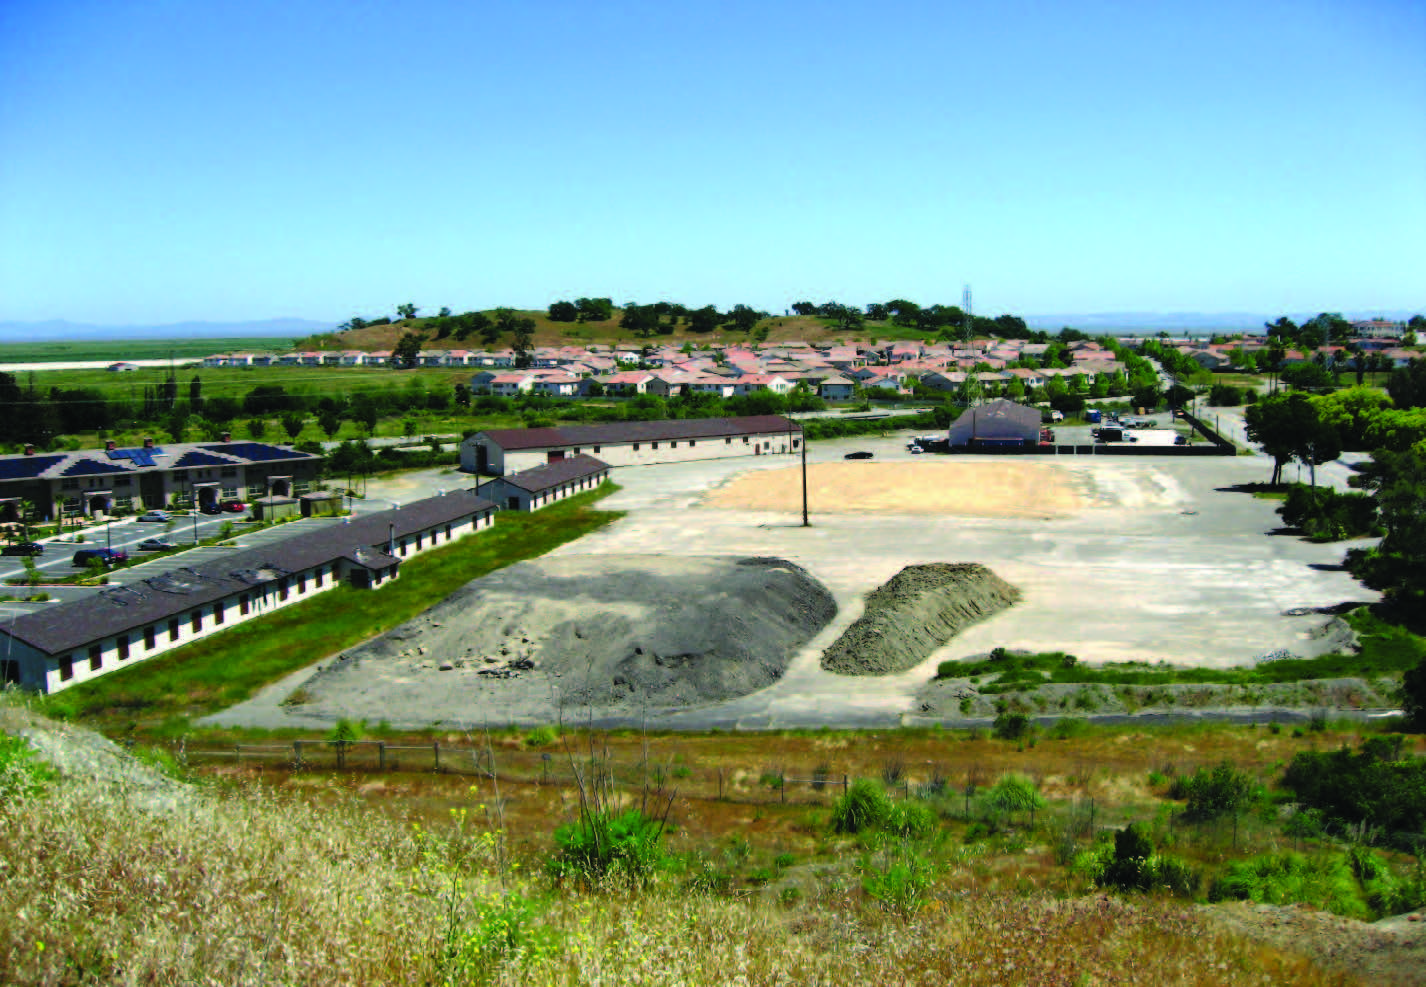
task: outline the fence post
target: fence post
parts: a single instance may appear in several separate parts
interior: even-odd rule
[[[302,755],[302,741],[294,741],[293,745],[294,753],[294,767],[299,768],[301,767],[303,762]]]
[[[780,782],[779,786],[781,795],[781,802],[785,805],[787,800],[786,787],[786,777],[785,772],[780,772]]]
[[[440,771],[440,752],[439,741],[433,741],[433,757],[434,765],[433,769],[436,773]]]
[[[844,796],[846,796],[848,792],[848,778],[846,774],[844,774],[842,784],[843,788]]]
[[[382,741],[378,743],[379,770],[384,771],[386,768],[386,743]]]
[[[722,766],[718,770],[718,797],[719,801],[722,801],[724,797],[724,772]]]

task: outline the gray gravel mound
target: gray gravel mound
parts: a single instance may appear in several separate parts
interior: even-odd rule
[[[479,723],[482,717],[529,719],[549,710],[552,698],[564,707],[587,708],[610,714],[646,708],[687,706],[745,696],[780,679],[792,657],[835,616],[837,609],[830,591],[798,565],[778,558],[644,556],[546,557],[514,565],[469,584],[416,619],[340,657],[305,683],[303,711],[320,716],[343,715],[406,722],[419,716]]]
[[[967,626],[1002,611],[1018,600],[1020,591],[978,563],[934,563],[907,567],[867,597],[865,613],[822,655],[822,668],[843,675],[880,675],[900,673],[915,667]]]

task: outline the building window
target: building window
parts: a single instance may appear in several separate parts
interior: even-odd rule
[[[696,446],[696,440],[689,440],[689,446],[692,447]]]
[[[75,478],[64,478],[61,482],[61,489],[66,490],[74,490],[79,488],[79,481]]]
[[[797,450],[800,446],[800,439],[794,439],[792,443],[792,449]]]
[[[285,601],[288,597],[288,581],[286,577],[282,577],[277,584],[279,601]]]
[[[88,652],[89,666],[92,671],[99,671],[102,667],[102,649],[100,644],[93,644],[89,646]]]
[[[574,447],[573,450],[573,454],[575,455],[579,455],[581,451],[579,447]]]
[[[422,550],[423,546],[423,533],[418,533],[416,537],[416,550],[418,551]]]
[[[726,437],[725,440],[725,445],[730,445],[731,443],[731,437]]]
[[[249,597],[247,594],[242,594],[239,599],[239,607],[240,615],[248,615],[250,606]]]
[[[176,618],[171,618],[168,622],[169,642],[175,642],[179,640],[180,626],[180,621]]]
[[[225,611],[223,602],[214,602],[212,610],[215,624],[223,624],[225,617]]]
[[[126,635],[120,635],[116,638],[116,642],[119,661],[127,661],[130,656],[130,646],[129,637]]]
[[[315,588],[322,588],[324,581],[324,568],[319,566],[315,572]]]
[[[72,658],[68,653],[59,658],[59,669],[61,681],[70,681],[73,677],[73,662]]]
[[[202,628],[202,615],[201,610],[195,610],[191,615],[191,630],[196,633],[201,632]]]
[[[749,437],[745,436],[742,439],[743,444],[748,444],[749,442]]]
[[[655,441],[651,443],[652,450],[657,450],[659,446],[659,442]]]
[[[298,573],[296,588],[299,595],[305,593],[306,589],[306,577],[305,573]]]
[[[156,646],[156,630],[155,626],[151,625],[144,629],[144,646],[146,650],[153,650]]]
[[[632,444],[633,451],[639,451],[640,445],[638,442]]]
[[[674,440],[670,442],[670,448],[672,449],[677,448],[677,442],[678,441]]]
[[[593,447],[593,453],[596,455],[600,454],[601,448],[598,444]]]
[[[452,525],[448,523],[445,527],[445,534],[448,541],[452,538]]]

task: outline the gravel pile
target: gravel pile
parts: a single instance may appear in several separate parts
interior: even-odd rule
[[[1018,599],[1020,591],[978,563],[936,563],[908,566],[867,597],[865,613],[822,655],[822,668],[843,675],[883,675],[904,672],[916,666],[969,625],[1006,609]]]
[[[837,608],[830,591],[798,565],[779,558],[631,556],[560,556],[520,563],[473,582],[411,622],[338,658],[304,684],[303,713],[324,717],[349,716],[400,723],[550,720],[554,705],[617,716],[646,708],[676,708],[739,697],[761,689],[780,679],[792,657],[836,616]]]

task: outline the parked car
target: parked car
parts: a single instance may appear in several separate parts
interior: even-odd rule
[[[223,512],[236,513],[242,513],[247,510],[247,506],[244,502],[237,500],[227,500],[220,503],[220,508]]]
[[[203,503],[199,509],[202,514],[209,515],[215,515],[220,513],[221,508],[217,502]]]
[[[869,451],[857,451],[845,454],[844,459],[849,460],[863,460],[872,459],[874,454]]]
[[[171,516],[168,512],[161,510],[151,510],[139,516],[136,520],[140,522],[150,522],[165,523],[171,520]]]
[[[75,567],[84,568],[93,560],[97,560],[106,566],[120,564],[128,560],[127,553],[117,550],[102,548],[92,548],[75,551],[71,562]]]
[[[44,554],[45,547],[43,543],[29,542],[21,542],[6,545],[0,548],[0,554],[8,556],[39,556]]]
[[[146,539],[139,543],[138,548],[141,551],[161,551],[173,549],[178,547],[175,543],[168,539],[155,537]]]

